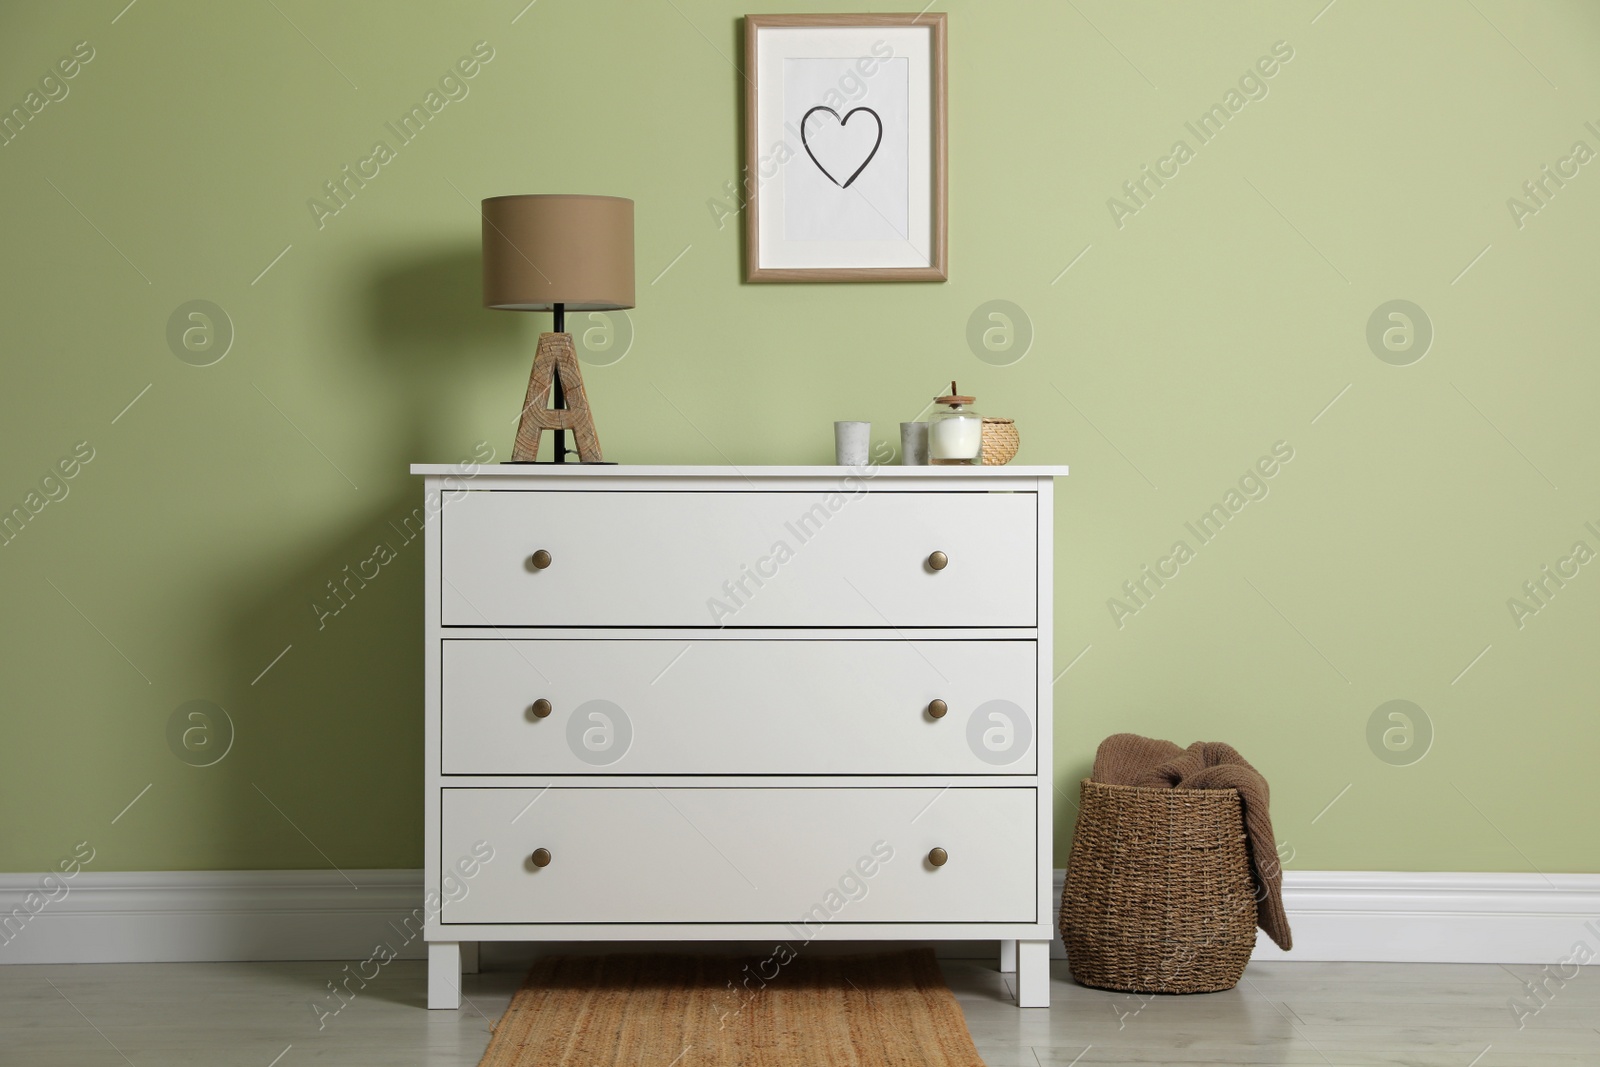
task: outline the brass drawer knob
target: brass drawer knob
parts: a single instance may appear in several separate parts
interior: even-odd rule
[[[537,848],[531,855],[531,861],[536,868],[543,868],[548,866],[552,858],[550,851],[544,848]]]
[[[927,706],[927,714],[934,719],[941,719],[948,713],[948,705],[943,699],[934,699]]]
[[[533,702],[530,709],[533,716],[540,719],[547,717],[552,713],[552,704],[548,699],[540,698]]]
[[[937,572],[945,569],[948,564],[948,556],[942,551],[934,551],[927,559],[927,564],[930,569]]]
[[[935,847],[928,853],[928,862],[935,867],[942,867],[948,861],[948,855],[945,849],[939,847]]]
[[[534,552],[529,560],[536,571],[548,568],[552,562],[552,557],[549,551],[541,549]]]

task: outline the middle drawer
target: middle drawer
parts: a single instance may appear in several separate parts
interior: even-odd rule
[[[1034,774],[1036,766],[1037,650],[1033,640],[797,639],[792,634],[783,639],[443,640],[441,770],[442,774]]]

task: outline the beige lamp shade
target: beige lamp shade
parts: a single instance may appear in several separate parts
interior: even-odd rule
[[[567,311],[606,311],[635,307],[633,228],[634,202],[626,198],[584,195],[511,195],[485,199],[482,203],[483,292],[485,308],[544,312],[562,303]]]

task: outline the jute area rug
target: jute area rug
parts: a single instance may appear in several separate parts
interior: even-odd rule
[[[827,1067],[983,1067],[956,1001],[942,977],[931,949],[870,956],[748,959],[723,956],[637,955],[549,959],[536,964],[495,1029],[480,1067]]]

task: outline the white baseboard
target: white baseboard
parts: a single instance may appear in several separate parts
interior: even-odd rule
[[[1568,959],[1577,941],[1587,942],[1594,957],[1600,961],[1600,875],[1445,872],[1408,872],[1284,871],[1283,897],[1293,936],[1293,950],[1285,953],[1260,931],[1252,957],[1254,961],[1549,964]],[[1056,870],[1053,890],[1059,901],[1066,872]],[[1059,938],[1052,951],[1065,958]]]
[[[1284,898],[1293,933],[1294,949],[1287,954],[1260,935],[1253,960],[1274,960],[1547,964],[1569,959],[1575,944],[1582,941],[1600,958],[1600,874],[1342,872],[1284,872]]]
[[[381,939],[398,948],[402,959],[426,956],[420,936],[405,944],[404,920],[423,904],[421,870],[304,871],[134,872],[81,872],[66,882],[67,894],[38,908],[29,920],[18,919],[38,904],[43,874],[0,874],[0,963],[85,963],[363,959]]]
[[[425,956],[419,937],[406,941],[405,919],[421,907],[422,872],[409,869],[337,872],[311,871],[158,872],[82,872],[67,882],[67,895],[37,908],[42,875],[0,873],[0,963],[144,962],[357,959],[366,957],[380,940],[401,947],[402,958]],[[1600,956],[1600,875],[1286,871],[1284,896],[1295,938],[1295,950],[1285,954],[1260,935],[1254,955],[1256,960],[1547,964],[1566,959],[1580,940]],[[1053,882],[1057,901],[1065,875],[1058,869]],[[1051,955],[1065,958],[1058,938]],[[975,946],[951,946],[951,956]]]

